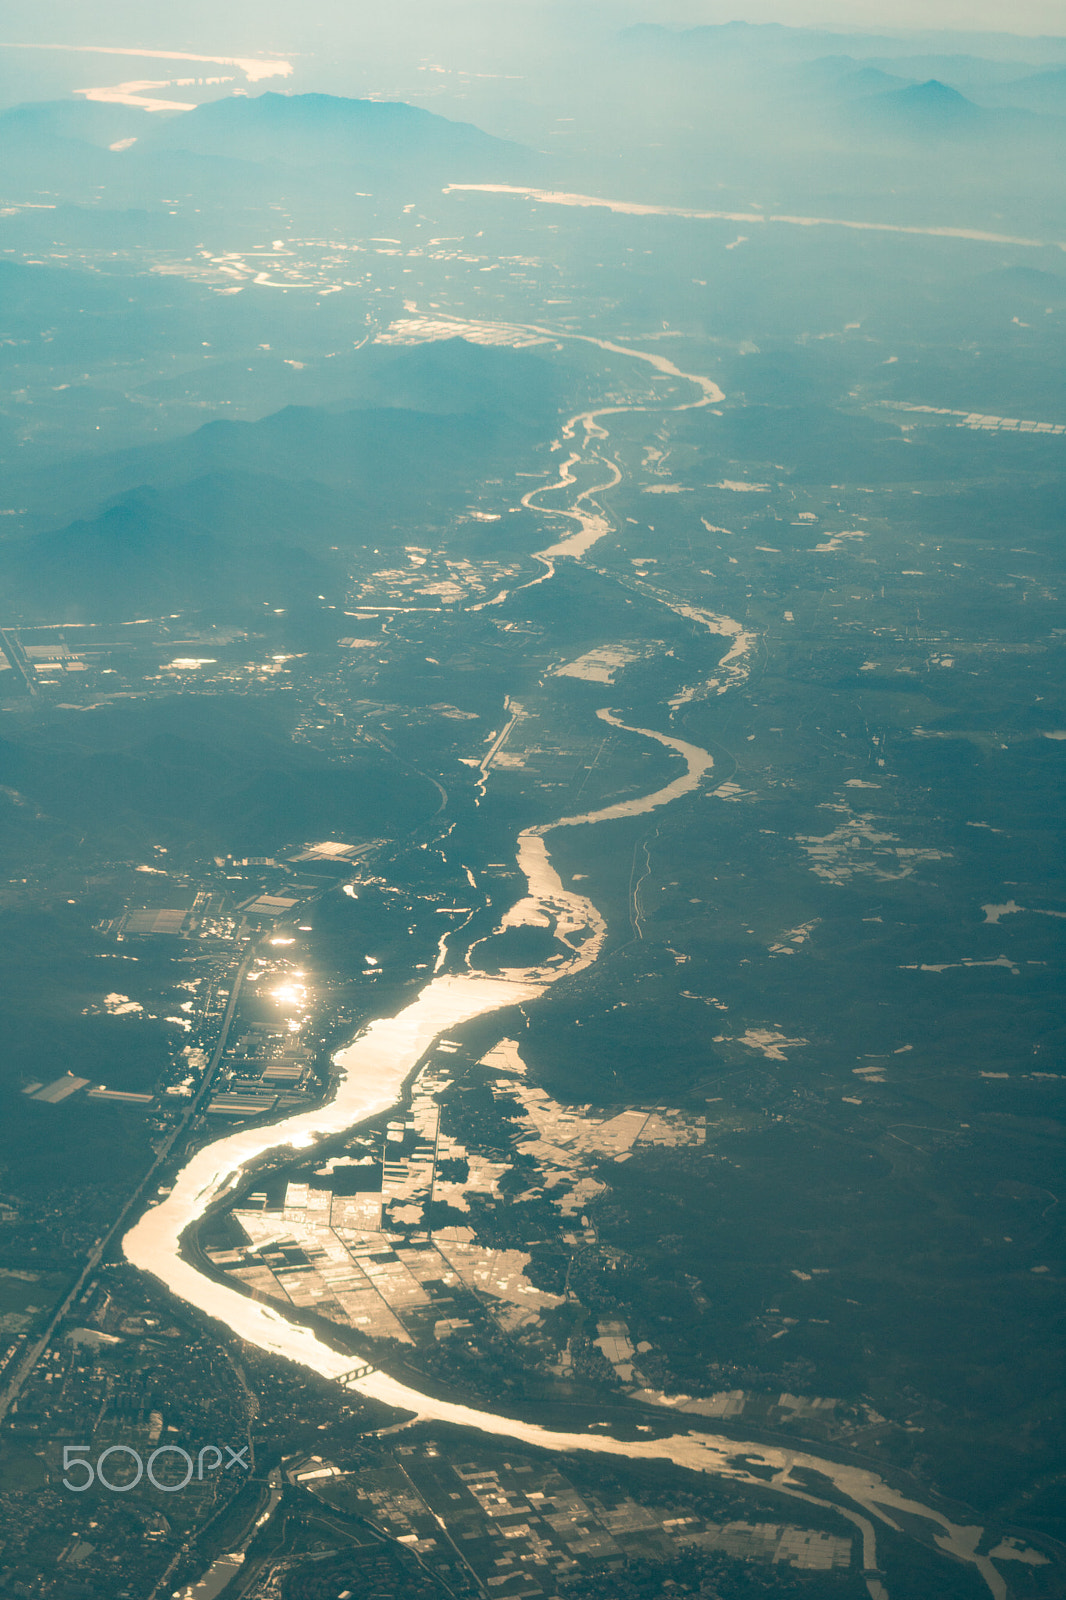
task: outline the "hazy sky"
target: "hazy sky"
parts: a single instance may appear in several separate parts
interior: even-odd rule
[[[231,0],[170,0],[166,7],[146,7],[142,0],[96,0],[91,7],[78,0],[39,0],[15,21],[12,10],[0,25],[0,39],[77,38],[79,42],[159,43],[165,35],[186,38],[190,32],[254,35],[258,31],[299,35],[330,29],[351,46],[368,25],[375,34],[391,22],[402,32],[411,13],[431,14],[440,22],[453,13],[463,26],[477,12],[494,31],[552,10],[560,16],[592,13],[606,22],[660,21],[677,25],[742,20],[857,29],[898,30],[906,28],[1007,31],[1017,33],[1066,33],[1066,0],[878,0],[568,0],[565,4],[544,0],[395,0],[384,12],[377,0]]]
[[[491,78],[514,74],[542,83],[595,68],[601,44],[619,30],[643,21],[681,27],[735,20],[873,33],[928,32],[924,47],[935,52],[989,53],[1037,65],[1062,58],[1062,45],[1031,57],[1022,39],[990,45],[965,34],[993,32],[1066,34],[1066,0],[970,0],[387,0],[231,0],[168,0],[166,7],[130,0],[36,0],[15,19],[12,6],[0,20],[0,105],[60,97],[138,79],[167,80],[183,76],[179,68],[163,63],[70,54],[69,46],[185,51],[205,56],[276,57],[292,63],[291,88],[342,94],[380,94],[403,99],[446,99],[456,85],[426,76],[434,62],[479,79],[476,92],[468,81],[463,97],[472,115],[501,132],[503,109],[488,102]],[[531,130],[507,123],[510,137],[532,138]],[[2,49],[15,43],[53,47],[49,50]]]
[[[1060,0],[989,0],[664,0],[648,10],[689,22],[730,20],[738,18],[755,22],[774,21],[796,26],[830,26],[838,28],[895,31],[902,28],[980,30],[1061,35],[1066,31],[1066,2]],[[614,0],[601,0],[608,8]]]

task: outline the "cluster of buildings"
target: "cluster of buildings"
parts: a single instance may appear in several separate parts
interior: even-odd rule
[[[621,1483],[589,1487],[557,1463],[484,1448],[465,1455],[453,1440],[394,1444],[390,1462],[345,1473],[327,1459],[302,1458],[291,1466],[289,1478],[331,1503],[356,1512],[417,1555],[430,1571],[459,1569],[474,1580],[480,1592],[501,1598],[555,1596],[571,1580],[591,1571],[618,1570],[631,1558],[667,1563],[689,1551],[713,1551],[754,1563],[815,1573],[849,1569],[852,1559],[852,1540],[846,1536],[778,1521],[752,1521],[708,1515],[709,1507],[688,1494],[674,1494],[666,1486],[636,1499]]]
[[[256,1116],[304,1104],[309,1091],[319,1086],[313,1073],[314,1052],[286,1028],[248,1028],[224,1055],[217,1091],[212,1094],[205,1108],[206,1115],[238,1118]]]

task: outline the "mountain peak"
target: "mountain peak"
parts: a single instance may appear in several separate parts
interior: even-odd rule
[[[973,107],[973,102],[969,100],[957,90],[937,79],[931,78],[920,84],[910,86],[907,91],[915,102],[948,104]]]
[[[876,114],[900,128],[917,133],[937,134],[966,133],[987,122],[989,115],[958,91],[937,79],[928,80],[875,96],[866,102]]]
[[[887,94],[884,98],[891,101],[900,109],[912,109],[916,112],[934,112],[938,114],[959,117],[981,116],[980,108],[957,90],[934,78]]]

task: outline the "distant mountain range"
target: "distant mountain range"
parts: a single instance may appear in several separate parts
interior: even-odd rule
[[[336,182],[341,172],[360,188],[448,182],[524,181],[533,172],[534,154],[521,146],[407,103],[350,99],[321,94],[289,95],[267,92],[257,96],[235,95],[175,115],[153,114],[126,107],[67,101],[23,105],[0,113],[0,175],[11,184],[49,188],[62,194],[103,187],[110,199],[173,191],[172,185],[199,186],[210,198],[244,186],[259,196],[291,181],[295,172],[309,189]]]
[[[783,112],[790,118],[791,148],[810,136],[814,162],[824,153],[824,135],[856,141],[853,152],[919,154],[932,139],[947,144],[1047,144],[1046,166],[1066,140],[1066,41],[1030,40],[1035,62],[1050,57],[1055,64],[1033,72],[1034,61],[983,58],[962,52],[915,54],[915,37],[895,41],[870,35],[847,35],[773,25],[734,23],[675,32],[652,24],[628,30],[619,38],[619,61],[625,70],[656,74],[658,93],[693,97],[714,87],[716,101],[728,101],[737,115],[752,115],[754,137],[758,137],[760,108],[770,128]]]
[[[269,603],[294,604],[322,595],[335,600],[343,593],[343,551],[394,543],[401,518],[409,541],[413,528],[459,510],[514,435],[505,423],[479,415],[444,417],[397,409],[329,413],[313,407],[289,407],[257,423],[212,422],[184,440],[83,465],[89,489],[139,477],[137,487],[119,491],[104,511],[51,532],[0,546],[0,578],[6,618],[108,621],[184,608],[232,610]]]
[[[695,71],[708,76],[720,67],[734,83],[747,80],[752,92],[783,91],[786,95],[821,92],[833,100],[845,101],[912,90],[908,98],[885,102],[882,109],[900,124],[910,115],[918,131],[975,131],[981,126],[980,111],[1012,111],[1066,117],[1066,39],[958,36],[978,48],[983,42],[991,53],[986,57],[959,49],[915,53],[924,35],[895,39],[864,34],[836,34],[813,29],[736,22],[675,31],[651,23],[628,29],[618,37],[622,58],[639,57],[685,75]],[[1010,125],[1001,121],[994,131],[1009,132]]]
[[[454,518],[476,502],[479,483],[508,469],[545,435],[556,413],[554,372],[533,353],[483,348],[454,340],[410,349],[377,351],[368,362],[367,391],[379,399],[372,408],[290,406],[255,423],[214,421],[181,439],[53,467],[38,490],[56,503],[98,508],[55,530],[0,545],[0,580],[5,620],[64,619],[110,621],[175,609],[240,610],[285,596],[284,605],[342,596],[348,551],[370,545],[386,550],[422,525]]]

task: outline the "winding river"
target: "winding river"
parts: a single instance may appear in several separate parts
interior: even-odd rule
[[[996,1600],[1006,1600],[1007,1588],[992,1560],[978,1552],[984,1529],[954,1523],[936,1509],[907,1497],[865,1467],[820,1458],[799,1450],[737,1440],[695,1429],[636,1442],[554,1429],[431,1397],[325,1343],[313,1330],[288,1320],[282,1311],[207,1277],[182,1255],[181,1238],[262,1159],[276,1152],[310,1150],[321,1139],[343,1133],[395,1106],[405,1083],[440,1036],[490,1012],[536,1000],[559,978],[589,968],[598,958],[606,936],[606,923],[591,901],[564,885],[552,864],[547,841],[556,828],[601,825],[654,811],[698,790],[713,761],[705,750],[654,730],[630,727],[613,712],[602,708],[598,717],[620,732],[657,741],[682,761],[684,770],[665,786],[646,796],[526,829],[517,840],[517,861],[528,891],[505,915],[500,927],[550,927],[571,956],[564,963],[488,976],[473,970],[432,976],[415,1000],[392,1017],[375,1020],[334,1057],[335,1087],[330,1101],[270,1126],[241,1130],[198,1150],[178,1174],[171,1192],[143,1215],[122,1241],[126,1258],[189,1305],[263,1351],[296,1362],[347,1390],[411,1413],[416,1419],[451,1424],[555,1452],[579,1451],[638,1460],[667,1460],[682,1467],[773,1489],[783,1495],[832,1508],[860,1531],[864,1575],[871,1600],[889,1600],[877,1563],[875,1523],[894,1528],[920,1518],[937,1548],[975,1567]],[[550,579],[557,556],[579,557],[610,530],[610,521],[590,497],[611,485],[581,492],[567,509],[554,512],[577,522],[576,533],[538,553]],[[583,445],[565,461],[555,490],[576,483],[573,466],[607,465],[593,447],[607,437],[601,417],[654,408],[615,406],[581,413],[564,426],[563,437],[574,441],[580,427]],[[698,397],[682,406],[658,406],[662,411],[709,405],[723,395],[710,378],[682,372],[664,357],[578,335],[612,353],[651,363],[662,375],[695,384]],[[725,681],[711,680],[719,692],[744,675],[734,671],[737,655],[749,639],[739,624],[662,597],[665,603],[732,639]],[[828,1501],[817,1494],[819,1486],[848,1502]],[[531,506],[544,487],[525,497]]]

